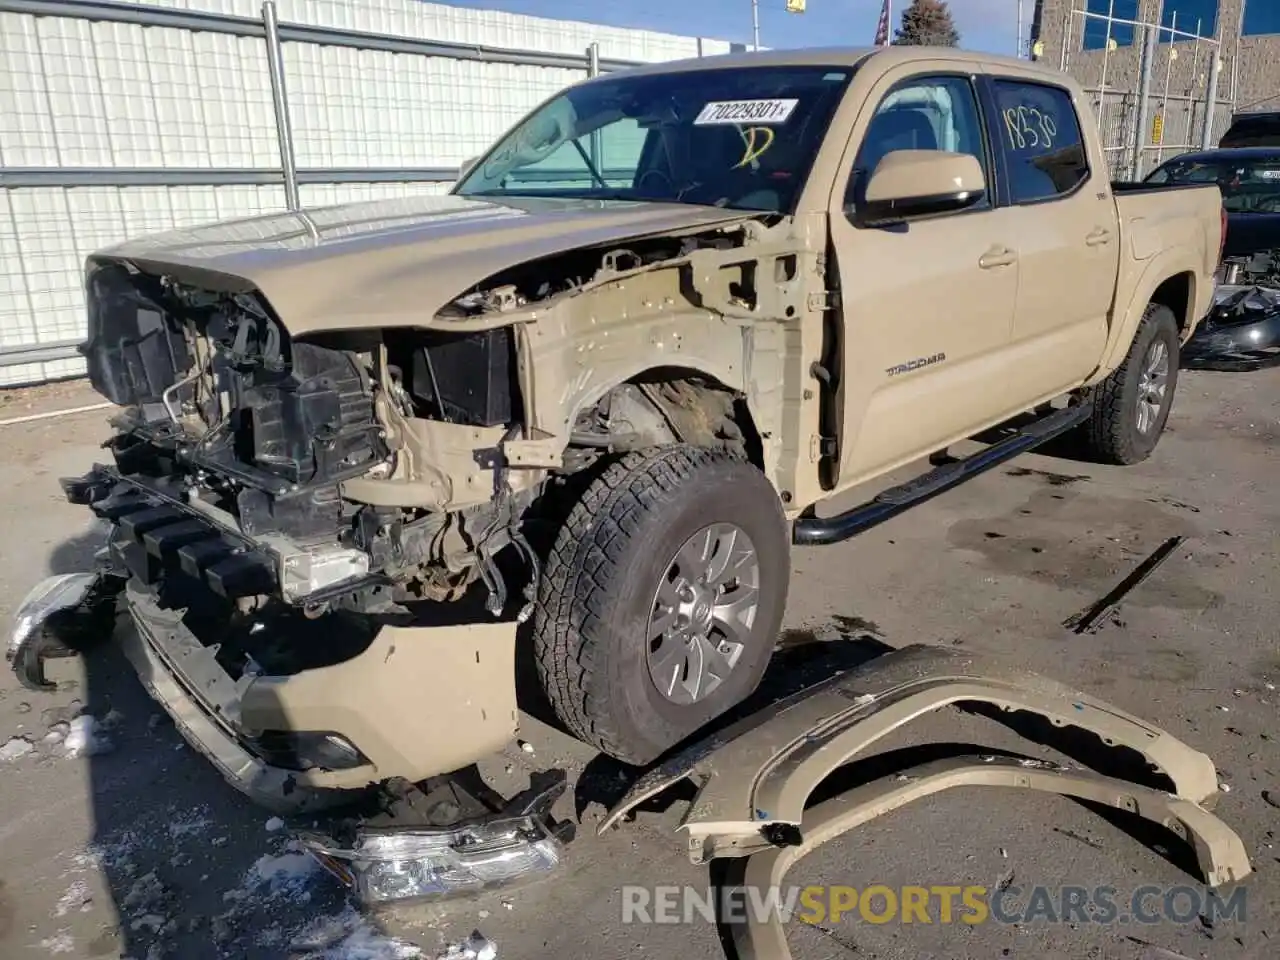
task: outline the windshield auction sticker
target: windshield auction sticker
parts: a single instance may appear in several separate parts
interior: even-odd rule
[[[795,99],[760,99],[706,103],[694,121],[694,125],[737,124],[745,123],[766,124],[784,124],[799,102]]]

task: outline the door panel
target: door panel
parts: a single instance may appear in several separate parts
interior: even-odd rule
[[[1005,77],[992,79],[1003,168],[1007,174],[1014,231],[1020,253],[1020,279],[1012,336],[1024,361],[1008,371],[1009,389],[1034,398],[1055,395],[1076,385],[1094,370],[1106,342],[1119,262],[1119,231],[1106,170],[1091,170],[1075,107],[1067,90],[1036,82]]]
[[[831,233],[840,279],[844,335],[839,404],[842,416],[839,487],[845,487],[934,450],[977,423],[984,425],[1004,409],[1001,369],[1009,343],[1020,268],[1014,210],[993,208],[991,195],[965,211],[879,228],[856,227],[850,215],[876,162],[893,149],[947,149],[977,156],[991,185],[991,168],[972,78],[938,73],[921,76],[921,65],[912,65],[915,76],[888,76],[867,102],[878,104],[868,122],[861,121],[849,154],[845,196],[832,198]]]

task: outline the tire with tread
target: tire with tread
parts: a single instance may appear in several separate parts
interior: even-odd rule
[[[1083,426],[1082,435],[1088,458],[1097,462],[1120,465],[1136,464],[1148,458],[1156,447],[1172,407],[1178,374],[1180,343],[1178,323],[1172,309],[1162,304],[1152,303],[1147,306],[1125,359],[1109,376],[1091,389],[1089,397],[1093,405],[1091,417]],[[1163,339],[1168,350],[1169,368],[1164,403],[1152,430],[1145,434],[1138,429],[1138,393],[1142,369],[1152,343],[1158,339]]]
[[[676,445],[625,454],[602,471],[578,498],[552,545],[539,586],[533,625],[534,652],[542,686],[558,716],[573,735],[618,760],[638,765],[647,763],[749,695],[757,687],[772,654],[785,603],[790,568],[788,528],[775,490],[758,468],[727,451]],[[759,564],[759,605],[746,648],[721,685],[703,700],[680,706],[666,699],[652,682],[647,663],[647,628],[658,581],[681,546],[700,529],[715,522],[731,522],[751,536]]]

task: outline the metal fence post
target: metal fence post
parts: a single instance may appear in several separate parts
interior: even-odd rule
[[[291,121],[288,104],[282,48],[274,0],[264,0],[262,10],[269,70],[286,202],[288,210],[295,211],[300,209],[299,191]]]
[[[600,130],[591,132],[589,139],[589,153],[593,165],[599,170],[602,165],[601,161],[602,153],[602,143]],[[587,49],[588,75],[593,78],[600,75],[600,69],[599,42],[592,42]]]
[[[1202,149],[1210,149],[1213,145],[1213,137],[1218,96],[1219,78],[1222,65],[1219,51],[1215,50],[1210,61],[1210,65],[1205,114],[1203,120]]]
[[[1147,135],[1148,112],[1151,82],[1159,28],[1144,24],[1144,39],[1139,94],[1136,121],[1131,158],[1131,176],[1135,181],[1141,178],[1144,145]]]

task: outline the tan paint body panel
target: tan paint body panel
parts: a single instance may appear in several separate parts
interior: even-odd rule
[[[217,768],[228,782],[260,803],[278,810],[314,809],[351,800],[348,792],[394,776],[416,781],[455,770],[504,747],[515,735],[518,719],[514,684],[516,624],[509,621],[438,627],[382,627],[365,650],[344,662],[285,676],[257,676],[240,685],[238,729],[336,733],[355,745],[370,762],[350,769],[298,771],[271,766],[247,750],[228,721],[218,720],[216,706],[205,698],[208,668],[201,669],[202,649],[181,624],[182,613],[160,608],[148,592],[132,583],[127,587],[130,615],[117,623],[124,650],[149,693],[166,708],[185,739]]]
[[[822,48],[696,59],[637,68],[647,74],[760,65],[820,64],[857,68],[818,151],[793,215],[766,229],[752,213],[665,203],[427,196],[269,215],[143,237],[98,252],[91,260],[122,260],[212,286],[260,289],[293,336],[382,327],[473,329],[518,325],[518,361],[527,417],[525,436],[505,443],[510,462],[532,472],[558,467],[575,416],[618,383],[657,366],[695,370],[744,395],[764,445],[764,466],[791,514],[1104,376],[1121,361],[1153,290],[1172,275],[1189,274],[1192,295],[1183,320],[1187,337],[1210,302],[1221,206],[1210,188],[1113,197],[1090,105],[1073,79],[1024,61],[945,49],[891,47],[881,50]],[[906,78],[936,73],[1009,76],[1054,84],[1070,92],[1079,114],[1093,177],[1067,199],[933,218],[901,231],[857,229],[844,214],[845,187],[859,146],[881,97]],[[680,236],[711,229],[752,231],[746,244],[610,275],[604,270],[574,293],[458,322],[434,317],[452,299],[509,268],[580,248],[611,249],[643,237]],[[490,486],[492,472],[475,469],[471,439],[420,425],[391,425],[412,468],[385,480],[351,480],[346,494],[363,502],[456,509],[475,503]],[[841,290],[842,366],[837,429],[839,468],[834,487],[819,482],[817,448],[822,386],[810,370],[821,357],[826,290]],[[761,277],[772,278],[776,258],[794,254],[800,269],[787,284],[762,282],[755,310],[735,306],[727,282],[740,262],[754,263]],[[889,367],[936,354],[946,360],[891,378]],[[1004,251],[1014,260],[993,270],[978,266]],[[691,299],[680,275],[691,270],[700,299]],[[1111,239],[1093,246],[1086,239],[1100,230]]]
[[[691,854],[700,860],[735,849],[739,856],[764,843],[759,830],[771,823],[800,823],[808,797],[830,772],[855,760],[877,741],[922,715],[953,703],[988,703],[1007,711],[1027,711],[1050,720],[1055,726],[1075,726],[1114,744],[1137,751],[1174,783],[1178,796],[1212,807],[1220,790],[1213,761],[1168,733],[1110,704],[1035,673],[943,647],[919,644],[904,647],[807,689],[679,753],[642,777],[600,823],[603,831],[643,801],[686,777],[701,783],[699,794],[680,825],[688,835]]]
[[[1253,872],[1243,841],[1225,823],[1194,801],[1088,772],[1031,765],[1006,757],[977,756],[949,759],[926,764],[848,791],[806,810],[799,828],[803,840],[799,845],[764,850],[732,862],[725,883],[728,888],[781,890],[786,874],[798,861],[822,845],[906,804],[958,787],[1004,787],[1058,794],[1136,814],[1188,841],[1194,849],[1203,880],[1211,889],[1240,881]],[[786,930],[779,918],[748,914],[744,921],[726,923],[739,960],[792,960]]]
[[[469,288],[508,267],[574,249],[740,221],[745,215],[718,209],[677,204],[535,200],[492,202],[448,195],[365,202],[222,222],[143,237],[104,249],[91,258],[129,261],[144,269],[190,277],[194,283],[260,289],[292,336],[349,329],[430,325],[433,314]]]
[[[1253,871],[1241,838],[1211,812],[1220,791],[1213,761],[1169,734],[1109,704],[1040,676],[947,648],[913,644],[798,693],[677,754],[639,780],[598,825],[600,833],[612,827],[643,802],[687,777],[701,786],[680,825],[693,863],[731,859],[726,889],[779,890],[789,868],[819,846],[904,805],[956,787],[977,786],[1021,788],[1082,799],[1134,813],[1188,841],[1194,848],[1204,882],[1213,887],[1238,882]],[[807,800],[833,772],[860,759],[870,746],[923,713],[950,703],[985,703],[1013,713],[1026,712],[1057,727],[1076,727],[1100,738],[1102,745],[1137,751],[1176,786],[1173,793],[1042,760],[993,755],[972,744],[972,755],[925,763],[849,789],[810,807]],[[756,960],[791,960],[785,930],[779,917],[748,913],[727,926],[741,958]],[[785,840],[768,828],[794,826]]]
[[[789,217],[668,203],[427,197],[340,206],[220,223],[136,239],[96,253],[89,262],[120,261],[220,290],[260,290],[293,337],[394,327],[472,330],[512,325],[525,421],[522,435],[405,418],[379,393],[379,415],[397,457],[392,474],[347,480],[343,495],[358,502],[454,511],[490,499],[497,475],[487,451],[502,446],[513,490],[533,486],[560,464],[575,417],[618,384],[654,368],[674,368],[712,378],[744,399],[763,445],[763,465],[790,515],[1110,373],[1122,360],[1154,290],[1172,277],[1187,277],[1186,337],[1211,301],[1221,203],[1211,188],[1114,195],[1105,177],[1106,161],[1086,98],[1073,79],[1022,61],[943,49],[894,47],[879,51],[810,49],[701,59],[638,68],[648,74],[752,65],[822,64],[857,68]],[[845,212],[845,192],[859,146],[882,97],[904,79],[934,73],[979,77],[995,73],[1054,84],[1068,91],[1076,104],[1093,176],[1068,197],[1026,206],[997,207],[912,222],[906,230],[859,229]],[[485,632],[380,636],[376,651],[339,667],[259,685],[246,704],[261,717],[303,726],[341,722],[372,755],[378,776],[419,777],[470,761],[512,735],[515,670],[507,668],[506,627]],[[452,300],[510,269],[583,248],[602,254],[646,237],[680,237],[718,231],[736,243],[634,268],[605,264],[575,290],[459,321],[436,316]],[[1144,724],[1085,699],[1100,729],[1115,730],[1163,756],[1188,797],[1199,802],[1216,788],[1211,763],[1157,730],[1148,744]],[[1022,705],[1026,690],[977,673],[919,689],[894,707],[901,719],[965,697]],[[819,476],[819,421],[826,388],[817,374],[828,319],[836,320],[841,387],[834,398],[839,475],[829,485]],[[827,765],[826,755],[776,780],[758,800],[798,818],[809,773]],[[721,781],[729,821],[755,809],[739,783]],[[755,271],[756,303],[750,307],[733,291],[746,270]],[[889,369],[933,354],[946,358],[895,377]],[[457,656],[484,650],[486,662],[474,671]],[[442,717],[452,734],[438,737]]]

